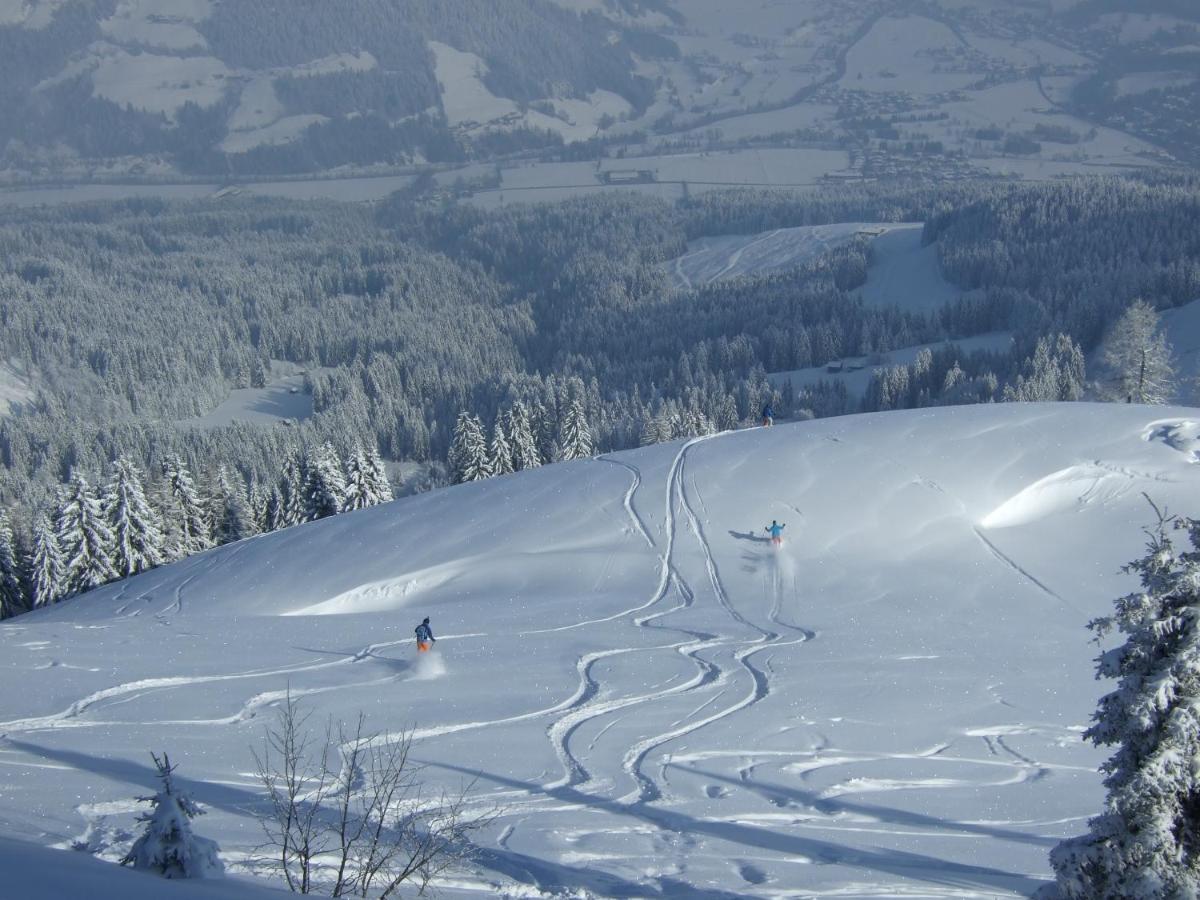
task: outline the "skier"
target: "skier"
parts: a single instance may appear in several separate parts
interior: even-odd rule
[[[415,628],[415,633],[417,641],[418,652],[426,652],[430,650],[432,646],[436,641],[431,630],[429,617],[425,617],[422,623]]]
[[[785,525],[773,520],[771,525],[763,529],[770,533],[772,545],[779,546],[782,544],[782,533]]]
[[[769,401],[764,406],[762,412],[762,421],[763,427],[769,427],[773,425],[773,421],[775,414]]]

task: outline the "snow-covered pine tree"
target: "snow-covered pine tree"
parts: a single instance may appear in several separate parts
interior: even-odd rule
[[[670,438],[664,436],[663,422],[659,416],[652,416],[648,414],[642,426],[640,434],[640,442],[641,446],[650,446],[664,441]]]
[[[138,818],[147,826],[120,863],[138,869],[151,871],[170,879],[186,878],[191,879],[223,877],[224,866],[219,857],[219,847],[214,841],[193,834],[190,821],[204,812],[196,803],[178,789],[174,782],[175,767],[170,764],[168,756],[164,753],[161,759],[152,754],[161,785],[157,795],[138,799],[152,804],[152,809]]]
[[[282,527],[288,527],[305,521],[306,506],[304,496],[304,486],[307,479],[307,472],[304,456],[297,450],[292,450],[286,458],[279,482],[279,489],[283,504]]]
[[[717,414],[716,425],[721,431],[729,431],[734,430],[738,427],[739,419],[736,402],[732,395],[726,393],[720,403]]]
[[[346,488],[345,475],[336,451],[331,444],[327,443],[310,453],[306,463],[307,477],[304,485],[305,521],[314,521],[337,514],[342,511],[346,498]]]
[[[1061,333],[1054,337],[1044,336],[1039,339],[1033,356],[1024,362],[1022,371],[1013,382],[1005,387],[1004,398],[1006,402],[1043,402],[1076,401],[1082,398],[1085,382],[1085,360],[1081,348],[1067,335]]]
[[[100,503],[85,478],[76,473],[58,509],[56,525],[56,537],[65,560],[63,585],[65,593],[78,593],[116,579],[118,576],[112,561],[114,538],[103,514]]]
[[[212,495],[214,530],[215,539],[218,544],[227,544],[245,539],[257,533],[256,525],[246,492],[245,486],[240,475],[230,473],[223,465],[217,470],[216,481]]]
[[[56,602],[66,591],[65,583],[66,565],[55,532],[47,516],[43,513],[39,513],[33,525],[32,546],[27,564],[30,600],[32,608],[39,608]]]
[[[1089,821],[1090,834],[1062,842],[1050,854],[1057,878],[1057,896],[1070,900],[1132,898],[1147,900],[1200,896],[1200,697],[1200,521],[1168,518],[1160,513],[1157,527],[1151,531],[1146,555],[1126,568],[1140,576],[1141,589],[1116,601],[1116,614],[1089,623],[1098,640],[1115,628],[1127,637],[1123,645],[1101,654],[1097,662],[1097,676],[1119,680],[1116,689],[1101,699],[1085,738],[1098,745],[1118,748],[1101,768],[1108,793],[1103,813]],[[1172,543],[1170,531],[1187,530],[1192,549],[1180,553]]]
[[[369,477],[368,482],[375,503],[391,502],[394,498],[394,494],[391,482],[387,472],[385,464],[377,448],[373,446],[366,450]]]
[[[286,527],[284,503],[278,486],[271,486],[267,496],[264,516],[265,520],[264,531],[270,533]]]
[[[370,467],[361,445],[355,444],[348,457],[345,468],[345,485],[342,511],[347,512],[367,508],[377,502],[373,496]]]
[[[1163,404],[1170,400],[1174,387],[1174,372],[1171,361],[1172,350],[1164,335],[1158,331],[1159,317],[1154,308],[1143,300],[1138,300],[1124,313],[1111,330],[1104,344],[1102,359],[1110,374],[1109,380],[1102,389],[1103,398],[1116,402]]]
[[[113,474],[105,493],[102,506],[113,535],[112,564],[120,577],[128,577],[162,564],[164,560],[164,538],[158,516],[148,503],[140,475],[136,467],[128,457],[122,455],[114,462]]]
[[[561,462],[592,457],[595,453],[591,433],[584,411],[582,400],[577,395],[569,401],[560,432],[559,441]]]
[[[505,475],[514,472],[513,452],[504,428],[502,420],[498,418],[494,425],[493,435],[489,451],[489,467],[492,475]]]
[[[5,513],[0,510],[0,619],[12,617],[26,611],[30,606],[23,588],[11,526]]]
[[[166,539],[166,555],[171,559],[180,559],[210,548],[213,544],[212,528],[205,505],[200,497],[191,474],[180,456],[172,454],[164,458],[162,465],[164,483],[164,532]]]
[[[514,469],[521,471],[540,467],[542,462],[528,411],[524,404],[518,400],[511,407],[507,416],[508,436],[512,451]]]
[[[491,476],[490,462],[488,456],[487,442],[484,436],[482,424],[476,416],[466,412],[461,412],[456,423],[449,458],[452,479],[455,484],[486,479]]]

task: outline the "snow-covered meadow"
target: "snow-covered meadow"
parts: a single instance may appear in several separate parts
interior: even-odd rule
[[[0,663],[7,683],[23,686],[0,699],[0,836],[59,846],[83,838],[109,859],[127,847],[137,797],[155,786],[149,751],[168,750],[187,789],[211,810],[195,828],[220,842],[231,871],[252,871],[261,833],[250,812],[262,801],[250,752],[288,690],[322,719],[352,719],[362,710],[380,731],[412,729],[428,781],[454,789],[468,783],[477,808],[501,808],[472,867],[442,885],[449,894],[735,897],[987,897],[1029,895],[1049,874],[1047,850],[1100,808],[1099,753],[1079,740],[1098,695],[1086,622],[1134,584],[1119,566],[1139,554],[1151,512],[1142,492],[1179,514],[1200,509],[1196,410],[1084,404],[1005,404],[846,417],[678,442],[444,490],[234,544],[0,626]],[[431,615],[443,673],[417,668],[411,630]],[[773,518],[786,523],[784,547],[773,550],[762,530]]]

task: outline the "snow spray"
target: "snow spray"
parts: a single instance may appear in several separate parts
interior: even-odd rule
[[[443,658],[435,647],[427,652],[419,653],[414,668],[413,680],[430,680],[438,678],[446,674],[446,666]]]

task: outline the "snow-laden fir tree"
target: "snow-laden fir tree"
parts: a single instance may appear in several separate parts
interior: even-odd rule
[[[489,466],[493,475],[503,475],[510,474],[515,471],[513,460],[513,452],[504,428],[503,421],[497,418],[493,430],[493,435],[489,451]]]
[[[29,606],[22,583],[11,526],[5,513],[0,510],[0,619],[14,616],[27,610]]]
[[[367,458],[361,446],[356,443],[347,459],[345,470],[345,484],[342,510],[347,512],[367,508],[378,502],[373,495],[372,475]]]
[[[528,411],[524,403],[518,400],[510,408],[507,418],[507,432],[512,452],[514,469],[521,471],[536,468],[542,465],[542,461]]]
[[[1054,337],[1044,336],[1039,339],[1033,356],[1026,360],[1016,379],[1004,388],[1004,400],[1008,402],[1044,402],[1077,401],[1082,398],[1085,385],[1085,359],[1081,348],[1067,335],[1061,333]]]
[[[1172,350],[1164,335],[1159,332],[1159,317],[1154,307],[1139,299],[1118,320],[1105,340],[1102,360],[1110,376],[1102,388],[1102,396],[1111,401],[1150,404],[1164,404],[1170,400],[1174,389],[1174,372],[1171,361]]]
[[[64,558],[64,593],[82,592],[116,579],[118,575],[113,564],[114,537],[102,511],[100,502],[84,477],[77,473],[73,478],[58,509],[56,520],[56,537]]]
[[[65,581],[66,565],[54,529],[45,513],[40,513],[35,520],[32,531],[32,545],[27,565],[30,604],[34,609],[54,603],[66,593]]]
[[[220,877],[224,875],[224,866],[219,857],[219,846],[213,841],[194,834],[190,822],[204,811],[175,785],[174,769],[165,753],[161,758],[152,754],[161,786],[156,796],[138,798],[153,805],[152,809],[138,818],[146,827],[120,863],[134,868],[154,872],[169,879],[191,879]]]
[[[214,533],[217,543],[224,544],[239,541],[257,534],[256,524],[249,502],[245,485],[240,475],[228,471],[225,466],[220,466],[217,472],[212,494]]]
[[[1116,689],[1101,699],[1085,738],[1097,745],[1117,748],[1101,768],[1108,793],[1103,813],[1089,821],[1090,834],[1063,842],[1051,852],[1058,896],[1072,900],[1160,900],[1200,897],[1200,521],[1160,518],[1144,557],[1127,568],[1140,576],[1141,589],[1116,601],[1116,614],[1089,623],[1099,639],[1115,628],[1126,637],[1124,644],[1098,657],[1097,676],[1118,680]],[[1192,549],[1180,553],[1171,540],[1171,531],[1187,530]]]
[[[164,560],[164,538],[158,516],[147,501],[141,477],[136,467],[128,457],[121,456],[114,463],[114,470],[104,496],[102,506],[113,535],[113,565],[120,577],[128,577],[162,564]]]
[[[449,457],[452,478],[454,483],[462,483],[486,479],[491,476],[489,453],[481,422],[477,417],[464,411],[459,416],[455,426]]]
[[[307,473],[304,456],[296,449],[288,454],[280,477],[279,488],[282,500],[282,523],[283,527],[299,524],[305,520],[306,505],[304,495],[304,486],[307,479]]]
[[[716,426],[723,431],[737,430],[739,419],[736,402],[732,395],[726,394],[721,401],[716,416]]]
[[[569,401],[559,436],[559,460],[566,461],[588,458],[595,454],[591,432],[587,422],[581,398],[575,396]]]
[[[304,486],[305,510],[305,521],[314,521],[337,514],[343,510],[346,499],[346,484],[345,477],[338,454],[331,444],[326,443],[310,453],[306,463],[307,476]]]
[[[391,502],[394,498],[393,488],[383,460],[377,448],[372,446],[366,451],[370,490],[375,503]]]
[[[268,533],[276,531],[286,527],[284,502],[278,486],[274,485],[268,491],[264,513],[264,531]]]
[[[191,474],[180,457],[173,454],[164,458],[162,465],[163,479],[165,552],[169,559],[180,559],[210,548],[213,544],[212,527],[205,504],[200,497]]]

